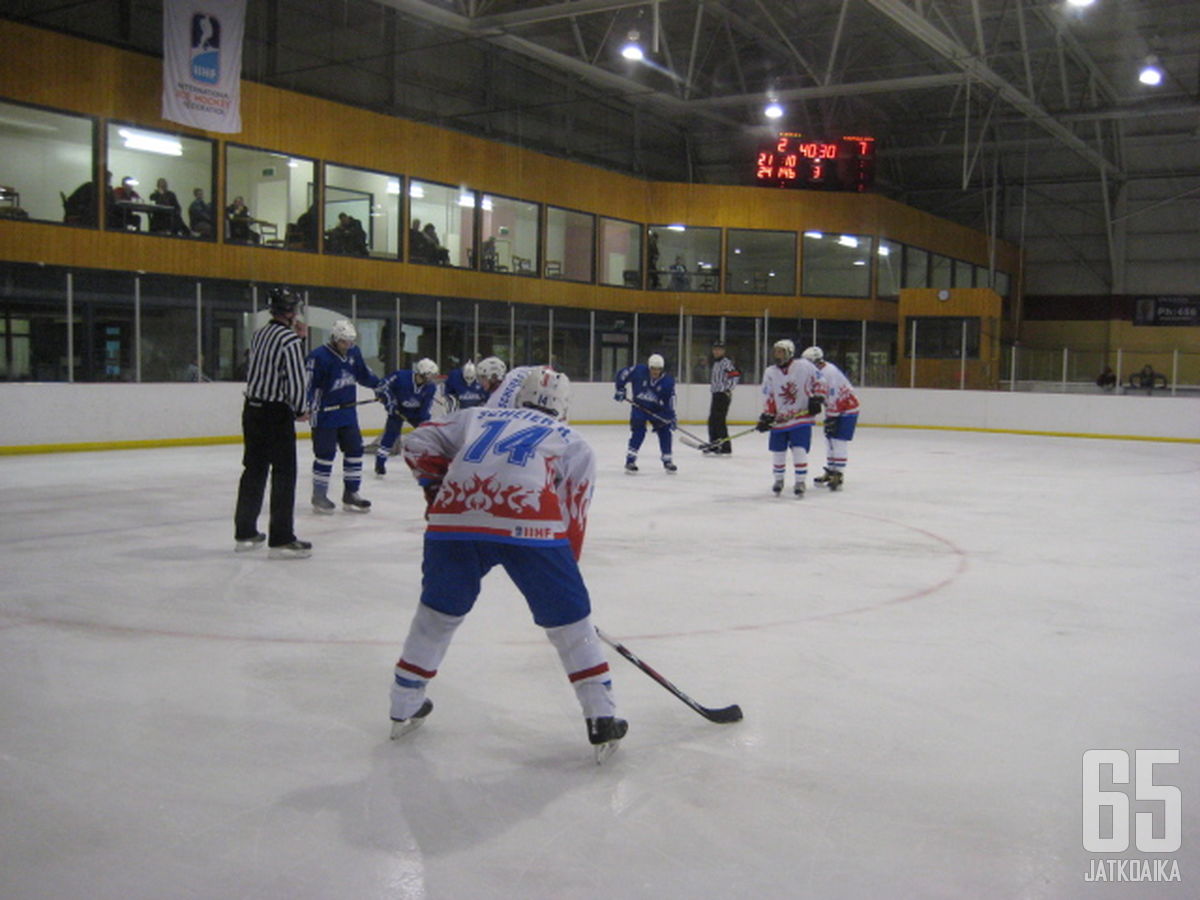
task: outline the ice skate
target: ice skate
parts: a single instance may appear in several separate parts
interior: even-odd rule
[[[419,710],[407,719],[392,719],[392,726],[390,738],[394,740],[412,732],[421,726],[432,711],[433,705],[431,700],[426,698]]]
[[[827,485],[833,472],[829,467],[825,467],[824,474],[814,477],[814,484],[821,485]]]
[[[314,512],[318,514],[329,515],[334,513],[336,506],[323,492],[314,491],[311,501]]]
[[[663,461],[663,466],[666,472],[671,473],[675,473],[678,468],[676,464],[669,458],[665,458]]]
[[[634,473],[638,472],[638,467],[635,460],[635,457],[627,457],[624,468],[627,473]]]
[[[844,479],[844,474],[840,471],[835,470],[829,472],[826,481],[827,486],[830,491],[835,491],[840,490]]]
[[[589,741],[594,747],[597,766],[601,764],[617,749],[618,743],[625,735],[628,729],[628,724],[626,720],[609,716],[587,719],[587,725]]]
[[[775,479],[772,487],[772,491],[776,496],[780,496],[784,486],[784,479],[781,477]]]
[[[343,509],[347,511],[361,513],[366,513],[370,511],[371,505],[370,501],[363,498],[356,492],[345,491],[343,495],[342,502]]]
[[[375,460],[374,468],[374,472],[377,478],[383,478],[387,475],[386,468],[386,458],[377,456]]]
[[[796,482],[794,486],[794,495],[797,499],[801,499],[804,497],[806,490],[806,486],[804,482]]]
[[[267,539],[266,534],[260,532],[249,538],[235,540],[235,552],[241,552],[252,551],[264,545]]]
[[[269,548],[268,555],[269,559],[301,559],[311,557],[312,543],[305,541],[295,540],[289,543]]]

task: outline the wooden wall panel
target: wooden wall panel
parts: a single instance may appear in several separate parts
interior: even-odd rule
[[[0,94],[13,99],[165,130],[420,178],[644,223],[674,221],[700,226],[802,230],[810,227],[859,233],[877,233],[981,264],[987,261],[986,236],[877,196],[650,182],[434,127],[245,81],[242,85],[243,133],[217,136],[160,119],[161,60],[0,20]],[[4,259],[80,267],[136,270],[272,282],[282,281],[353,290],[375,290],[632,311],[711,314],[795,316],[896,321],[896,304],[850,299],[636,291],[552,280],[517,278],[384,261],[318,255],[0,220]],[[1017,248],[1005,244],[1000,247],[1000,267],[1016,275],[1019,261]],[[215,204],[222,209],[226,201],[221,183]]]

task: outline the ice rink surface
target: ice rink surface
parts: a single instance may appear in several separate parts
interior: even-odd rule
[[[624,427],[586,426],[600,469],[582,564],[598,623],[705,706],[740,703],[747,717],[736,725],[711,725],[613,652],[609,659],[629,736],[605,766],[594,765],[580,713],[552,648],[503,572],[493,572],[428,692],[437,706],[425,727],[399,743],[388,741],[388,684],[420,587],[422,496],[397,459],[387,480],[364,482],[372,513],[314,517],[308,507],[310,448],[301,441],[296,531],[316,545],[311,560],[279,561],[233,552],[232,519],[240,446],[0,457],[2,596],[0,603],[0,897],[26,898],[531,898],[1090,898],[1200,895],[1200,594],[1200,446],[1187,444],[860,428],[842,492],[773,498],[764,436],[738,438],[732,458],[714,459],[677,445],[678,475],[663,473],[647,439],[638,476],[623,474]],[[1180,750],[1180,764],[1155,767],[1155,781],[1181,790],[1184,846],[1173,854],[1182,882],[1162,885],[1088,883],[1081,756],[1089,748]],[[1164,804],[1130,802],[1130,812],[1151,811],[1161,834]],[[810,480],[825,458],[818,439]]]

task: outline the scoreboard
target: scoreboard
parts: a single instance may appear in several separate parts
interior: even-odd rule
[[[812,138],[797,132],[783,132],[772,142],[758,147],[755,172],[755,185],[807,189],[864,192],[873,185],[875,164],[875,139],[868,136],[844,136],[836,139]]]

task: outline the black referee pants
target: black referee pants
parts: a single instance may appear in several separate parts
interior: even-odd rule
[[[720,441],[728,437],[727,416],[731,401],[731,394],[724,392],[716,392],[712,394],[708,426],[708,434],[710,442]],[[729,440],[725,440],[716,451],[720,453],[731,453],[731,448]]]
[[[268,475],[271,483],[268,543],[271,547],[284,545],[296,540],[294,529],[294,502],[297,473],[296,442],[293,410],[283,403],[246,400],[242,420],[244,440],[243,473],[240,480],[235,515],[235,540],[246,540],[257,534],[257,521],[262,508]]]

